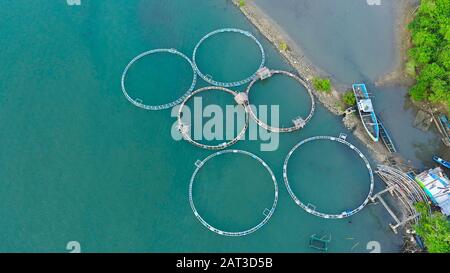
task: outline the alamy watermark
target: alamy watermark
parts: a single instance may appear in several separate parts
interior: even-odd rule
[[[67,5],[72,6],[77,5],[77,6],[81,5],[81,0],[66,0],[67,4]]]
[[[69,241],[66,246],[66,250],[70,251],[68,252],[71,253],[81,253],[81,244],[77,241]]]
[[[367,4],[371,6],[374,5],[381,5],[381,0],[366,0]]]
[[[368,253],[381,253],[381,244],[377,241],[371,241],[367,243],[366,248],[366,249],[371,251]]]
[[[227,105],[223,107],[219,105],[211,104],[204,106],[202,97],[193,97],[193,110],[186,105],[183,106],[181,119],[184,126],[189,128],[189,134],[193,140],[201,142],[209,142],[213,141],[222,142],[232,141],[242,129],[245,125],[246,119],[246,115],[249,116],[241,105]],[[246,133],[241,140],[245,140],[260,141],[260,151],[273,151],[279,148],[279,133],[267,131],[249,118],[248,128]],[[279,126],[279,105],[260,105],[257,107],[253,105],[246,106],[251,107],[258,119],[275,127]],[[171,134],[173,139],[178,141],[183,139],[177,119],[173,124],[171,130]],[[181,106],[175,106],[171,112],[171,116],[176,118]]]

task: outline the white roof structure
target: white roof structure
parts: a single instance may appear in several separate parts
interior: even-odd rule
[[[238,103],[240,105],[245,105],[248,101],[248,97],[247,93],[243,92],[241,92],[237,94],[234,98],[237,104]]]
[[[263,67],[261,68],[257,71],[257,77],[258,77],[262,80],[266,79],[272,76],[271,70],[266,67]]]
[[[365,112],[371,112],[373,111],[373,107],[372,102],[370,99],[363,99],[359,101],[358,102],[358,109]]]
[[[435,204],[441,208],[442,213],[448,216],[450,215],[450,188],[449,186],[450,182],[440,167],[426,171],[418,175],[416,178],[421,185],[424,189],[426,193]]]

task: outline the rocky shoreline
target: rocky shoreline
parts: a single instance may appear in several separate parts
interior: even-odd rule
[[[242,7],[239,0],[231,0],[241,11],[246,17],[275,47],[278,51],[299,74],[303,76],[306,80],[310,82],[317,77],[324,77],[324,73],[312,64],[302,53],[302,51],[283,30],[283,29],[251,1],[246,1]],[[369,138],[357,114],[353,113],[346,113],[342,101],[342,93],[350,88],[346,88],[338,89],[334,87],[340,84],[333,81],[331,92],[327,93],[319,91],[313,90],[315,96],[329,111],[336,115],[343,115],[343,123],[369,150],[374,160],[381,164],[389,161],[391,156],[384,145],[381,142],[375,143]],[[288,49],[284,51],[283,44],[288,44]]]

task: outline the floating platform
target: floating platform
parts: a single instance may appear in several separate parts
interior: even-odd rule
[[[312,248],[319,250],[323,252],[327,252],[328,250],[328,245],[331,241],[331,234],[329,235],[320,236],[320,237],[316,234],[314,234],[310,236],[310,238],[309,247]]]
[[[428,202],[428,197],[424,191],[417,182],[414,181],[415,174],[412,172],[406,173],[400,169],[401,168],[385,165],[378,165],[376,173],[386,184],[386,189],[383,190],[372,196],[371,201],[375,202],[379,201],[394,220],[394,223],[389,223],[389,227],[397,234],[397,229],[403,226],[409,222],[417,223],[419,215],[416,210],[415,204],[419,202]],[[399,208],[401,213],[399,214],[394,212],[391,208],[385,201],[383,195],[389,193],[398,200]]]
[[[419,110],[416,115],[416,117],[414,121],[413,126],[425,132],[427,132],[431,126],[433,122],[433,118],[431,114],[425,111],[421,110]]]

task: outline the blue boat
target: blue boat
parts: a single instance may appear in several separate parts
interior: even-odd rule
[[[424,244],[422,240],[419,236],[415,234],[414,237],[417,244],[420,249],[424,249],[425,248]]]
[[[376,115],[375,115],[372,102],[370,98],[365,84],[353,84],[352,87],[356,100],[358,111],[366,131],[370,137],[373,141],[378,142],[379,138],[379,124]]]
[[[448,120],[447,116],[446,116],[443,114],[442,113],[439,117],[439,119],[442,125],[446,130],[450,130],[450,122]]]
[[[443,114],[442,114],[437,117],[439,118],[434,118],[435,123],[438,130],[442,136],[442,140],[443,142],[446,146],[450,146],[450,123],[447,117]]]
[[[435,155],[434,154],[433,159],[434,161],[443,166],[450,169],[450,162],[447,161]]]
[[[446,137],[450,142],[450,122],[448,120],[447,116],[446,116],[443,114],[441,114],[438,119],[440,124],[443,131],[444,137]]]
[[[378,119],[379,129],[379,135],[381,138],[386,147],[389,151],[391,153],[396,153],[397,151],[397,150],[391,137],[390,136],[379,115],[376,115],[377,121]]]

